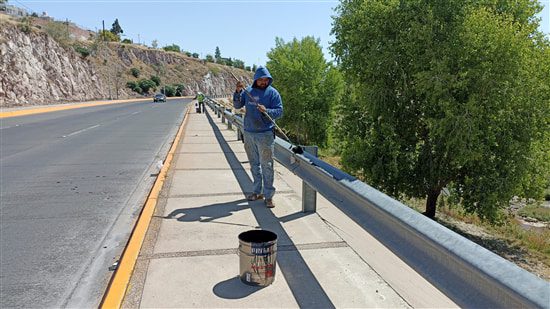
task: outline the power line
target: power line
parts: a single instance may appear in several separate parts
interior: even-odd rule
[[[36,11],[31,8],[27,6],[21,2],[17,0],[11,0],[16,2],[18,3],[22,6],[28,10],[32,12],[34,12]]]

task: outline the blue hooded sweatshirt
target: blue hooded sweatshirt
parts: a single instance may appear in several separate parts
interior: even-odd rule
[[[269,131],[274,128],[274,124],[257,109],[257,103],[265,106],[267,110],[266,113],[274,120],[280,118],[283,113],[283,108],[281,96],[275,88],[271,86],[273,79],[268,70],[263,67],[259,67],[255,72],[253,85],[246,88],[246,90],[254,99],[253,101],[248,94],[243,90],[239,93],[235,92],[233,96],[233,104],[235,108],[240,108],[245,107],[246,111],[244,119],[244,131],[255,133]],[[268,86],[264,89],[256,88],[256,79],[267,77],[269,80]]]

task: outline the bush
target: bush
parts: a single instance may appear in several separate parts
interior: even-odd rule
[[[130,72],[132,73],[130,74],[136,78],[138,78],[140,74],[140,70],[136,68],[131,68]]]
[[[155,86],[160,86],[161,82],[161,81],[160,77],[156,76],[151,76],[150,80],[154,82],[157,85]]]
[[[32,19],[28,17],[24,17],[21,21],[22,22],[18,25],[22,32],[26,33],[24,34],[28,34],[31,32],[32,24]]]
[[[143,79],[139,81],[139,86],[143,91],[143,93],[149,93],[149,90],[155,90],[158,85],[152,80],[147,79]]]
[[[176,96],[183,96],[184,94],[184,84],[175,84],[174,86],[176,90],[175,95]]]
[[[120,41],[120,37],[107,30],[102,30],[100,31],[99,32],[99,36],[102,40],[112,42],[118,42]]]
[[[176,92],[176,88],[173,86],[169,85],[165,85],[161,91],[163,93],[168,97],[172,97],[174,96]]]
[[[192,56],[194,58],[199,58],[199,54],[197,53],[193,53]]]
[[[167,46],[163,47],[163,48],[165,51],[169,51],[180,52],[181,50],[179,46],[175,44],[174,44]]]
[[[121,41],[121,43],[128,44],[132,44],[133,43],[132,40],[128,39],[125,39]]]
[[[126,87],[137,93],[142,94],[143,92],[143,91],[138,82],[133,81],[129,81],[128,83],[127,81]]]
[[[137,87],[139,87],[138,83],[134,81],[129,81],[126,83],[126,87],[132,90],[133,90]]]
[[[74,48],[76,52],[80,53],[83,58],[85,58],[90,55],[90,51],[85,47],[79,46],[75,46]]]

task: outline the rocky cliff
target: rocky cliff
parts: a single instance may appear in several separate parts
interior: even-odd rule
[[[184,95],[194,95],[198,90],[211,95],[219,95],[230,94],[235,83],[229,72],[249,80],[252,74],[246,71],[199,60],[180,53],[168,52],[130,44],[111,43],[87,41],[78,43],[92,52],[86,57],[74,50],[75,42],[68,44],[61,44],[43,31],[35,27],[22,28],[20,22],[0,18],[0,107],[52,104],[57,103],[107,99],[142,97],[126,87],[126,83],[155,75],[160,77],[163,84],[184,84]],[[140,70],[140,75],[137,79],[129,72],[133,68]]]

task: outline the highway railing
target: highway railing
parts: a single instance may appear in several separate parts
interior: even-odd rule
[[[308,153],[298,154],[291,150],[293,145],[277,137],[275,141],[275,160],[298,176],[308,185],[336,206],[365,230],[375,237],[388,248],[461,307],[480,308],[550,308],[550,283],[525,270],[415,211],[409,207]],[[243,118],[233,113],[229,108],[209,97],[206,102],[218,117],[230,128],[235,127],[238,139],[242,141],[243,131]]]

